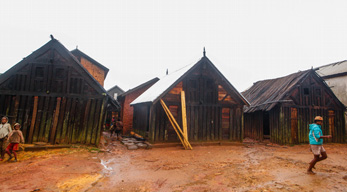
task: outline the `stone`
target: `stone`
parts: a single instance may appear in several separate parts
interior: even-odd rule
[[[137,150],[138,148],[138,146],[136,145],[128,145],[127,148],[129,150]]]

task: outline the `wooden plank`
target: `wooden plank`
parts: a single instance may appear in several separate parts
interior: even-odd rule
[[[185,94],[185,92],[183,91],[181,91],[181,102],[182,118],[182,124],[184,136],[185,136],[187,140],[189,140],[188,137],[187,119],[186,110]]]
[[[87,102],[86,107],[84,112],[83,123],[81,129],[81,131],[80,136],[78,140],[80,141],[78,142],[85,143],[86,141],[87,127],[89,114],[90,110],[91,103],[91,99],[90,98]]]
[[[200,139],[199,134],[199,116],[200,118],[199,113],[200,115],[199,110],[200,112],[199,108],[201,107],[196,106],[192,107],[194,108],[194,140],[197,141]]]
[[[234,115],[233,116],[234,112],[234,108],[230,108],[229,115],[229,140],[235,140],[236,130],[233,123]]]
[[[37,142],[39,137],[40,126],[42,117],[43,110],[43,106],[45,98],[46,97],[39,97],[39,101],[37,113],[36,117],[36,121],[34,129],[33,140],[33,142]]]
[[[98,130],[99,118],[101,111],[102,100],[98,99],[100,100],[97,100],[97,102],[95,110],[94,120],[92,132],[91,139],[90,143],[93,144],[97,144],[96,141],[97,139],[96,138],[98,134]]]
[[[13,117],[13,121],[11,125],[12,125],[16,122],[20,122],[17,120],[19,120],[18,116],[18,112],[19,108],[20,100],[21,97],[18,95],[16,95],[15,98],[14,106],[14,110],[12,115]]]
[[[91,106],[89,112],[89,117],[87,123],[88,121],[86,128],[87,128],[86,133],[86,138],[85,142],[86,144],[90,144],[91,140],[93,125],[95,110],[97,100],[91,100]]]
[[[155,108],[153,109],[157,115],[155,115],[159,117],[155,118],[155,119],[153,123],[155,123],[155,133],[154,142],[158,141],[159,139],[161,127],[160,126],[160,111],[158,107],[154,106],[151,106]]]
[[[99,145],[101,135],[102,131],[103,124],[106,116],[106,111],[107,97],[104,97],[101,108],[101,110],[99,118],[99,123],[97,133],[96,141],[96,145]]]
[[[56,105],[57,99],[53,97],[49,97],[49,103],[47,115],[46,120],[46,122],[43,139],[44,142],[49,142],[50,140],[50,136],[52,125],[53,120],[54,122],[54,113],[55,115],[54,109]]]
[[[67,139],[65,139],[69,142],[67,143],[72,143],[72,135],[73,131],[75,128],[75,119],[77,115],[76,112],[77,104],[78,100],[74,98],[73,98],[71,102],[71,110],[68,124],[67,135]]]
[[[44,135],[47,117],[47,114],[50,112],[48,111],[49,105],[50,97],[45,97],[45,100],[42,112],[41,124],[40,125],[38,137],[38,141],[40,141],[44,142],[45,140],[45,135]]]
[[[20,101],[19,110],[18,108],[19,112],[17,121],[20,125],[21,123],[22,129],[23,127],[23,123],[25,111],[25,107],[27,102],[27,98],[29,97],[26,96],[20,96]],[[1,103],[0,106],[2,106]]]
[[[77,99],[76,104],[76,112],[74,124],[73,126],[71,143],[75,143],[78,142],[79,137],[79,133],[81,121],[83,115],[82,110],[84,105],[82,104],[84,103],[83,100],[79,99]]]
[[[31,110],[31,104],[32,106],[34,102],[34,98],[29,96],[28,95],[27,100],[25,107],[25,111],[23,123],[22,125],[23,135],[26,139],[25,139],[27,143],[29,137],[27,133],[29,133],[29,131],[30,125],[28,125],[32,123],[28,122],[31,120],[29,118]]]
[[[211,112],[210,112],[212,108],[213,107],[208,106],[210,107],[205,108],[207,109],[206,114],[207,112],[206,116],[206,120],[205,118],[206,124],[206,137],[207,141],[210,141],[211,137],[211,129],[210,131],[211,125]]]
[[[65,97],[63,97],[61,104],[60,111],[58,119],[58,122],[56,130],[55,142],[53,143],[60,143],[61,141],[61,136],[63,127],[64,117],[67,101],[67,98]]]
[[[178,124],[170,111],[167,107],[163,100],[160,100],[161,103],[173,127],[177,134],[177,135],[180,139],[182,143],[185,147],[187,149],[192,149],[192,148],[187,138],[186,138]]]
[[[34,105],[32,115],[31,123],[29,132],[28,143],[32,143],[33,136],[35,124],[37,112],[38,102],[38,96],[35,96],[34,99]]]
[[[55,111],[53,117],[53,124],[50,136],[50,142],[51,144],[55,144],[55,139],[56,131],[58,123],[58,120],[60,112],[61,101],[61,97],[58,97],[57,99]]]
[[[68,141],[68,132],[67,132],[70,113],[71,109],[71,105],[73,101],[73,99],[72,98],[68,98],[67,101],[64,118],[62,121],[63,121],[62,132],[60,139],[60,143],[67,143]]]
[[[150,109],[149,110],[147,108],[147,111],[149,111],[149,112],[148,116],[149,115],[146,119],[148,118],[149,120],[149,126],[148,124],[149,128],[149,131],[150,135],[148,136],[152,139],[149,141],[154,142],[155,140],[155,128],[156,130],[155,123],[156,119],[155,106],[151,105]]]

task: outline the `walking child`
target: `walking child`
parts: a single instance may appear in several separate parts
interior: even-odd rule
[[[323,122],[323,118],[319,116],[316,116],[314,120],[314,123],[309,125],[310,132],[309,133],[309,141],[311,148],[311,150],[314,156],[313,160],[309,163],[310,165],[307,171],[308,174],[315,174],[312,170],[314,167],[315,169],[315,164],[320,161],[324,160],[327,158],[327,154],[323,146],[323,138],[329,138],[333,137],[331,135],[323,136],[322,130],[321,127]]]
[[[8,162],[9,161],[13,158],[11,154],[13,153],[15,160],[13,161],[17,162],[17,156],[16,151],[18,151],[19,145],[19,143],[24,143],[24,138],[22,132],[20,130],[21,125],[18,123],[17,122],[14,126],[14,130],[9,134],[9,138],[8,139],[10,143],[6,149],[6,152],[9,156]]]

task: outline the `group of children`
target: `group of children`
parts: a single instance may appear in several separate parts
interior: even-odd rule
[[[20,130],[21,126],[19,123],[15,123],[14,126],[14,130],[11,129],[11,125],[8,122],[8,118],[6,117],[2,117],[0,127],[0,148],[1,156],[0,161],[4,160],[5,153],[9,154],[9,159],[6,161],[11,161],[14,155],[15,160],[13,161],[17,162],[17,156],[16,151],[18,151],[19,147],[19,143],[24,143],[24,138],[22,133]]]

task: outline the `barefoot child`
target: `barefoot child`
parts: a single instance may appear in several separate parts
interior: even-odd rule
[[[314,156],[313,160],[309,163],[310,165],[307,171],[308,174],[315,174],[312,170],[317,162],[320,161],[321,161],[327,158],[327,155],[325,150],[323,146],[323,138],[331,138],[331,136],[330,135],[326,136],[323,136],[322,130],[321,127],[323,122],[323,118],[319,116],[316,116],[314,120],[315,123],[309,125],[310,132],[309,133],[309,140],[311,148],[311,150]],[[320,156],[321,154],[321,158]]]
[[[7,140],[8,138],[8,134],[12,131],[11,126],[8,122],[8,118],[5,116],[3,117],[2,117],[0,125],[0,153],[1,155],[0,160],[1,162],[4,158],[6,148],[8,144]]]
[[[20,130],[21,125],[18,123],[17,122],[14,126],[14,130],[9,134],[9,138],[8,138],[10,143],[6,149],[6,153],[10,156],[8,160],[9,161],[13,158],[11,154],[12,152],[15,158],[15,162],[17,162],[17,156],[16,151],[18,151],[18,147],[19,143],[24,143],[24,138],[22,132]]]

